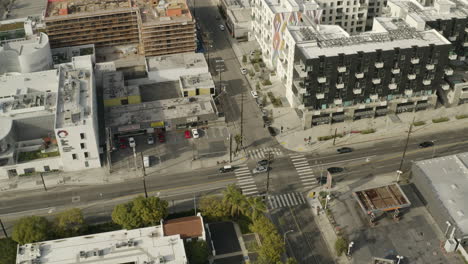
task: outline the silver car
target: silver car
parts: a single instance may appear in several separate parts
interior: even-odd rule
[[[265,166],[259,166],[257,167],[251,171],[253,172],[251,173],[256,174],[266,172],[268,171],[268,168]]]

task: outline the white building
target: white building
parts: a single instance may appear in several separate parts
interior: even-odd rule
[[[7,74],[0,77],[0,178],[6,178],[24,174],[57,170],[69,171],[95,167],[100,167],[97,133],[97,113],[91,56],[75,57],[72,62],[68,64],[60,65],[59,69],[32,73],[18,74]]]
[[[42,71],[51,69],[53,65],[51,51],[49,43],[49,39],[47,35],[43,33],[40,33],[27,39],[16,39],[0,42],[0,74],[12,72],[23,73]]]
[[[252,19],[251,16],[251,12],[252,12],[249,0],[220,0],[221,6],[226,16],[226,23],[227,29],[232,36],[237,39],[247,39],[251,28],[251,23]]]
[[[158,82],[179,81],[180,76],[189,75],[195,75],[209,72],[207,63],[203,54],[204,53],[199,53],[190,52],[178,54],[168,55],[152,57],[146,57],[146,70],[148,75],[148,79],[152,81]]]
[[[81,263],[94,264],[147,264],[151,263],[156,264],[188,264],[183,241],[179,235],[165,236],[162,226],[154,226],[150,227],[130,230],[122,230],[69,238],[28,244],[18,247],[16,263],[21,264],[37,263],[46,264],[58,263],[63,264]]]

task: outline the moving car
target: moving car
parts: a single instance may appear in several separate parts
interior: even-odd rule
[[[425,148],[434,146],[434,142],[430,141],[426,141],[419,144],[420,149],[421,148]]]
[[[338,167],[329,167],[331,168],[327,168],[327,170],[330,174],[339,173],[344,171],[344,168]]]
[[[251,171],[253,172],[251,173],[256,174],[268,171],[268,168],[265,166],[259,166]]]
[[[269,126],[268,125],[268,129],[267,127],[269,133],[270,133],[271,136],[276,136],[276,133],[273,127]]]
[[[253,98],[258,98],[258,95],[256,91],[251,91],[251,94]]]
[[[147,143],[150,145],[154,144],[154,139],[153,135],[149,135],[147,139]]]
[[[337,152],[341,154],[344,153],[349,153],[353,151],[353,149],[348,147],[343,147],[338,149],[337,148]]]
[[[129,142],[129,146],[132,148],[135,148],[136,147],[136,143],[134,138],[133,137],[129,137],[128,142]]]
[[[224,31],[225,28],[224,25],[219,25],[220,30],[223,31]]]
[[[247,70],[246,68],[241,68],[240,70],[243,75],[246,75],[248,71]]]
[[[220,174],[221,173],[224,173],[234,171],[234,168],[230,165],[226,165],[228,166],[225,166],[219,169]]]
[[[268,163],[268,160],[264,159],[266,160],[261,160],[257,162],[257,166],[264,166],[268,165],[269,161]],[[271,161],[270,162],[271,164]]]
[[[187,139],[191,138],[191,134],[189,130],[186,130],[184,133],[185,138]]]
[[[199,136],[198,129],[192,129],[192,132],[193,138],[199,138]]]

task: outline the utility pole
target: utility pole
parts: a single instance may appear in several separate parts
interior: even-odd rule
[[[240,144],[243,149],[243,108],[244,108],[243,104],[244,98],[244,94],[242,90],[242,87],[241,90],[241,105],[240,122],[240,137],[241,135]]]
[[[8,235],[5,228],[3,223],[1,219],[0,220],[0,224],[1,226],[5,237],[8,238]]]
[[[196,198],[196,194],[194,194],[194,210],[196,216],[197,214],[197,209]]]
[[[410,136],[412,129],[415,118],[416,117],[414,117],[410,125],[408,132],[405,146],[402,156],[399,168],[399,169],[397,170],[402,171],[402,167],[404,162],[404,160],[406,153],[409,141]]]
[[[145,178],[146,174],[144,163],[143,153],[141,152],[140,151],[141,156],[142,166],[142,173],[143,173],[142,177],[144,190],[145,194],[145,198],[148,198],[147,188],[146,186],[146,182]]]
[[[269,178],[270,172],[269,167],[270,163],[271,153],[269,150],[268,154],[267,165],[267,177],[266,192],[267,198],[269,195],[269,184],[270,176]]]
[[[229,134],[229,158],[230,156],[229,160],[230,164],[232,161],[232,136],[233,135]]]
[[[337,128],[335,128],[334,138],[333,141],[333,145],[335,145],[336,138],[337,134]]]
[[[43,176],[42,172],[41,171],[40,175],[43,185],[45,191],[47,191],[47,190]]]

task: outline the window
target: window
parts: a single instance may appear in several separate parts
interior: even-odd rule
[[[85,138],[85,133],[80,133],[80,137],[81,139],[85,139],[86,137]]]
[[[88,152],[84,152],[84,156],[85,158],[89,158],[89,153]]]
[[[72,154],[72,158],[73,160],[77,160],[78,159],[76,154]]]
[[[85,149],[86,147],[85,143],[80,143],[80,145],[81,149]]]
[[[85,161],[85,167],[89,167],[89,165],[88,161]]]

